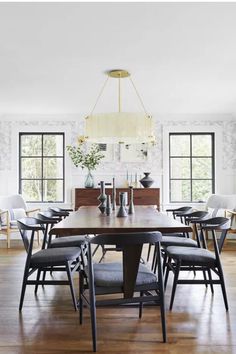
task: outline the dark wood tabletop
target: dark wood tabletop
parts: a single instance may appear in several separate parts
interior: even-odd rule
[[[157,211],[155,208],[147,206],[135,206],[135,213],[126,217],[117,218],[117,210],[110,215],[102,214],[98,208],[94,206],[80,207],[76,212],[71,213],[68,217],[57,224],[50,230],[50,234],[54,235],[63,236],[86,234],[112,233],[125,232],[159,231],[163,233],[184,232],[191,232],[192,228],[170,217],[163,213]]]

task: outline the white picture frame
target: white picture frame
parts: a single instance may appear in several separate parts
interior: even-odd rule
[[[113,162],[114,160],[114,144],[110,143],[98,143],[101,152],[104,156],[104,159],[103,157],[102,162]]]
[[[130,144],[122,143],[120,144],[119,145],[119,149],[120,161],[123,162],[147,162],[148,160],[148,144],[146,143],[140,143]]]

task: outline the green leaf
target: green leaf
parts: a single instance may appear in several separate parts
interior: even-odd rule
[[[100,152],[99,145],[97,144],[92,144],[89,150],[86,153],[84,143],[80,143],[77,147],[70,145],[66,146],[66,148],[72,161],[77,168],[79,165],[82,169],[86,167],[90,170],[94,170],[99,164],[100,162],[104,157],[104,155]]]

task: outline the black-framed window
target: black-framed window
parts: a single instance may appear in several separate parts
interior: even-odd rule
[[[28,202],[64,202],[64,187],[65,167],[64,154],[65,148],[64,133],[41,133],[19,133],[19,193],[23,195],[24,199]]]
[[[209,195],[215,192],[215,168],[214,133],[169,133],[169,180],[170,202],[191,202],[206,201]]]

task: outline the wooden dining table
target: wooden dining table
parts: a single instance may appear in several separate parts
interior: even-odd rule
[[[191,226],[183,224],[152,207],[148,206],[135,206],[135,213],[124,217],[117,217],[117,210],[112,212],[110,215],[102,214],[97,206],[83,206],[55,225],[50,231],[50,235],[63,236],[67,236],[89,234],[112,233],[143,232],[152,231],[159,231],[163,233],[184,232],[191,232],[192,230]]]
[[[83,206],[58,223],[54,225],[50,231],[50,235],[63,236],[68,236],[90,234],[103,234],[135,232],[159,231],[163,233],[184,232],[191,232],[192,228],[188,225],[183,224],[152,207],[148,206],[135,206],[135,213],[124,217],[117,217],[117,210],[112,212],[110,215],[102,214],[97,206]],[[126,287],[126,295],[132,293],[136,279],[133,270],[139,264],[141,255],[139,245],[133,245],[132,248],[126,251],[126,260],[124,262],[124,272],[129,279],[129,283]]]

